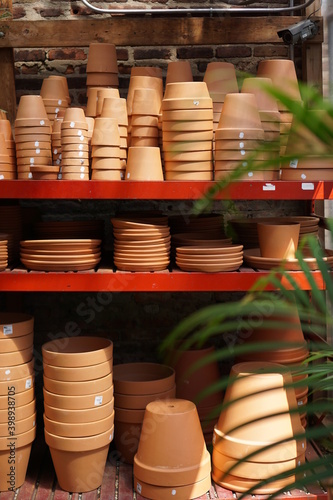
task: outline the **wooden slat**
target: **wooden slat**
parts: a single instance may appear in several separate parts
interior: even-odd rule
[[[100,500],[115,500],[115,489],[116,469],[115,464],[107,461],[102,483],[100,495]]]
[[[49,500],[52,495],[53,486],[55,479],[55,474],[53,465],[51,457],[49,451],[47,451],[40,465],[41,469],[40,475],[38,479],[38,487],[35,498],[34,500]]]
[[[119,500],[133,500],[133,484],[132,467],[129,465],[121,463],[119,467],[119,487],[118,496]]]
[[[126,17],[117,17],[97,19],[30,21],[9,21],[0,23],[0,30],[4,35],[0,40],[0,47],[30,48],[35,47],[49,47],[88,46],[92,42],[111,42],[118,46],[177,45],[186,45],[239,44],[251,43],[255,44],[270,43],[282,43],[276,32],[303,19],[297,16],[255,17],[220,17],[196,17],[140,17],[136,18]],[[320,32],[312,42],[323,43],[322,28]]]
[[[15,86],[14,63],[14,57],[12,48],[0,48],[0,83],[1,87],[0,96],[0,108],[6,111],[8,118],[12,123],[15,118],[16,114],[16,99]]]

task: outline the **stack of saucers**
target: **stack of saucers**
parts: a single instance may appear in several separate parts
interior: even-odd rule
[[[8,264],[8,235],[6,234],[0,234],[0,271],[2,271],[7,268]]]
[[[0,316],[0,491],[16,490],[24,483],[32,445],[36,435],[36,402],[34,391],[33,326],[34,321],[32,316],[26,314],[2,312]]]
[[[63,339],[49,342],[42,346],[44,376],[43,380],[45,441],[49,446],[58,481],[61,487],[67,491],[80,493],[98,488],[101,484],[110,443],[113,437],[114,429],[113,373],[113,344],[109,339],[98,337],[68,337]]]
[[[0,232],[7,235],[8,243],[8,260],[9,264],[15,263],[19,258],[19,250],[20,242],[22,238],[22,233],[23,229],[21,207],[18,205],[13,205],[7,204],[5,205],[0,205]]]
[[[34,167],[34,173],[45,172],[43,171],[53,172],[51,146],[51,124],[46,112],[42,97],[35,95],[22,95],[20,100],[15,121],[15,136],[18,179],[33,179],[32,167]]]
[[[213,172],[212,152],[213,130],[213,111],[212,102],[205,82],[180,82],[167,84],[162,105],[162,119],[163,145],[165,176],[166,180],[212,180]]]
[[[92,149],[91,153],[92,159],[91,167],[92,171],[91,180],[122,180],[124,173],[123,165],[120,159],[120,139],[118,122],[117,118],[105,117],[98,117],[95,119],[95,123],[91,141]]]
[[[211,246],[213,247],[208,246],[194,246],[176,247],[176,263],[181,270],[188,271],[214,272],[233,271],[239,269],[243,262],[243,246],[239,245],[219,246]]]
[[[110,219],[113,225],[114,245],[114,263],[118,269],[128,271],[157,271],[166,269],[170,262],[170,231],[166,217],[161,219],[134,217],[129,218],[116,218]]]
[[[121,166],[124,170],[126,168],[127,158],[128,134],[128,119],[127,112],[126,99],[118,97],[119,98],[113,97],[115,98],[104,98],[101,114],[101,118],[108,117],[117,118],[120,140],[120,154]]]
[[[89,180],[89,157],[88,134],[88,126],[83,109],[71,107],[66,110],[63,121],[61,124],[61,143],[62,153],[61,167],[62,179],[67,180]]]
[[[101,240],[93,239],[48,239],[43,240],[24,240],[20,242],[20,255],[21,261],[28,269],[46,271],[73,271],[94,269],[101,259]]]
[[[116,46],[110,43],[90,43],[89,48],[87,66],[87,90],[91,87],[112,87],[117,88],[119,87],[118,68]]]
[[[6,150],[4,149],[3,145],[0,147],[1,155],[7,153],[9,157],[8,163],[6,158],[2,158],[2,162],[0,159],[0,176],[3,175],[2,179],[3,178],[11,179],[16,178],[16,156],[15,143],[12,132],[11,124],[9,120],[5,119],[0,119],[0,134],[3,134]],[[5,165],[9,165],[6,168]]]

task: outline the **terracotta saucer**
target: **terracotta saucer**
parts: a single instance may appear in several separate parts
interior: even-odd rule
[[[232,264],[204,264],[206,263],[198,264],[179,264],[176,262],[180,269],[184,271],[205,272],[214,272],[212,273],[221,272],[234,271],[238,270],[241,264],[242,263]]]
[[[229,264],[227,265],[242,263],[243,259],[242,255],[238,255],[217,257],[207,256],[199,255],[201,256],[189,256],[191,257],[176,256],[176,263],[179,265],[188,265],[186,264],[195,265],[207,264],[211,265],[216,264],[216,265],[223,264]]]
[[[223,245],[219,246],[208,247],[198,246],[193,246],[177,247],[176,249],[178,254],[186,256],[187,255],[218,255],[227,254],[225,255],[234,254],[240,254],[243,249],[243,245],[230,245],[228,246]]]
[[[250,266],[255,268],[264,269],[271,269],[275,267],[282,267],[286,270],[301,270],[297,259],[293,259],[285,261],[281,259],[272,259],[261,257],[260,251],[259,247],[254,249],[248,249],[244,250],[244,262]],[[309,258],[305,257],[304,260],[311,270],[315,270],[319,268],[315,258]],[[326,255],[323,260],[331,267],[333,266],[333,252],[329,250],[325,250]]]
[[[127,264],[119,263],[116,265],[117,269],[124,271],[143,272],[147,272],[162,271],[166,269],[167,269],[168,265],[164,264]]]
[[[22,260],[22,262],[28,269],[42,271],[55,271],[59,272],[68,271],[77,271],[93,269],[98,262],[92,262],[81,264],[51,264],[53,263],[47,264],[44,263],[40,264],[36,263],[26,262]]]

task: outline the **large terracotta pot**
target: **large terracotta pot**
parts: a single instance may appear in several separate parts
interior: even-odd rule
[[[102,419],[88,422],[79,422],[71,423],[52,420],[44,415],[44,426],[46,431],[52,434],[65,437],[78,438],[92,436],[100,434],[106,432],[113,426],[114,422],[114,411]]]
[[[210,456],[206,448],[196,407],[192,402],[179,399],[172,399],[161,401],[155,401],[147,405],[143,422],[138,450],[134,458],[134,475],[138,480],[158,486],[174,487],[188,485],[206,479],[210,474]]]
[[[97,488],[101,485],[108,453],[110,443],[113,438],[113,426],[105,432],[97,435],[86,437],[74,438],[58,436],[50,433],[45,430],[45,440],[49,447],[52,459],[59,484],[62,489],[71,492],[85,492],[93,490]]]
[[[110,359],[101,363],[96,364],[92,364],[88,366],[78,367],[66,367],[54,366],[47,363],[43,363],[43,370],[45,376],[51,379],[55,379],[59,381],[76,382],[92,380],[98,379],[106,376],[112,372],[113,364],[113,358]],[[1,375],[1,368],[0,373]]]
[[[35,413],[36,409],[36,399],[34,398],[28,403],[24,405],[18,406],[13,411],[12,409],[12,414],[15,413],[15,419],[18,420],[23,420],[29,417]],[[8,415],[9,417],[8,409],[8,405],[7,407],[1,410],[0,411],[0,423],[4,425],[4,423],[8,425]]]
[[[112,358],[113,354],[113,344],[111,340],[99,337],[87,337],[66,337],[62,339],[58,339],[47,343],[42,346],[43,363],[44,362],[51,365],[62,367],[83,367],[104,362]]]
[[[44,412],[45,416],[51,420],[67,423],[83,423],[92,422],[97,420],[101,420],[105,418],[109,415],[113,413],[114,407],[114,397],[109,402],[102,405],[91,408],[85,409],[63,409],[55,407],[50,406],[44,403]]]
[[[44,403],[52,407],[71,410],[82,409],[94,408],[100,406],[109,402],[113,399],[113,385],[111,387],[103,391],[99,391],[93,394],[85,395],[81,396],[61,395],[49,392],[43,387]]]
[[[102,392],[106,390],[112,386],[112,373],[110,373],[105,376],[101,378],[97,378],[93,380],[70,382],[72,381],[62,381],[54,379],[49,378],[44,375],[43,380],[44,384],[44,388],[51,393],[67,395],[68,396],[82,396],[86,395],[95,394],[98,392]]]

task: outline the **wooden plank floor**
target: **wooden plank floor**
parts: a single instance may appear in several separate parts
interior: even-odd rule
[[[64,491],[58,485],[51,458],[47,447],[41,437],[34,442],[25,483],[15,492],[0,492],[0,500],[145,500],[141,495],[137,494],[133,491],[133,484],[132,467],[126,464],[120,463],[112,459],[112,454],[107,462],[104,475],[103,482],[100,488],[91,492],[80,494],[76,493],[72,494]],[[293,490],[281,496],[280,500],[284,499],[289,496],[296,500],[327,500],[327,494],[320,484],[315,484],[306,491],[300,490]],[[240,495],[212,483],[210,490],[204,495],[199,498],[201,500],[226,499],[224,500],[237,499]],[[249,497],[249,500],[265,500],[265,496],[256,495]],[[312,458],[315,451],[310,445],[309,450],[309,456]]]

